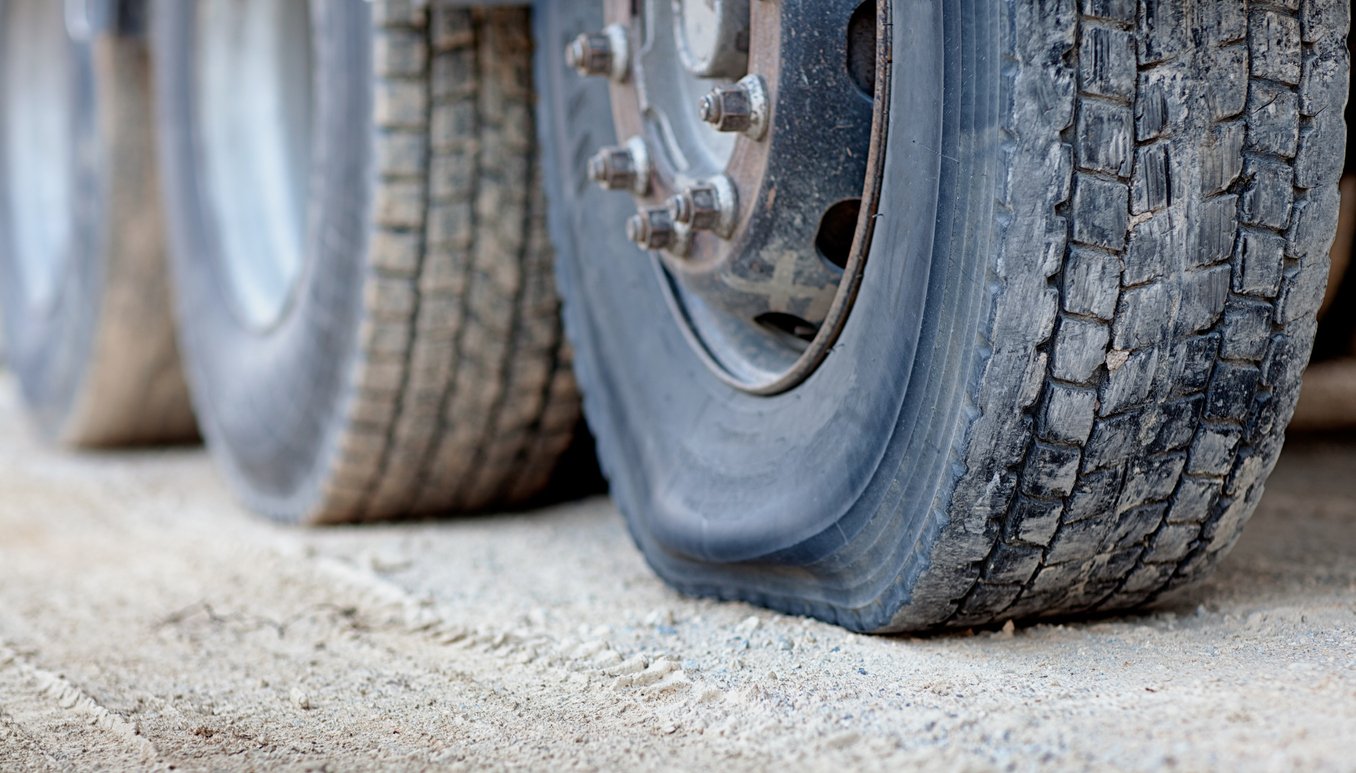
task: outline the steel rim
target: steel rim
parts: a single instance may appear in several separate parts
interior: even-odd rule
[[[213,215],[220,266],[236,315],[251,328],[268,329],[282,320],[294,296],[305,264],[312,111],[312,57],[310,12],[307,0],[201,0],[196,32],[194,110],[199,133],[204,194]]]
[[[861,280],[879,190],[888,78],[887,10],[860,0],[772,3],[743,0],[605,0],[606,29],[574,40],[566,52],[567,63],[582,74],[611,79],[612,121],[624,144],[601,150],[589,163],[587,174],[605,188],[632,196],[639,211],[625,227],[631,240],[652,255],[674,317],[697,352],[719,379],[754,394],[778,394],[808,378],[827,354],[847,318]]]
[[[51,307],[75,245],[76,135],[75,99],[78,86],[73,44],[67,36],[62,3],[51,0],[9,0],[0,15],[3,79],[0,83],[5,124],[3,145],[6,195],[11,212],[8,236],[21,287],[30,304],[38,309]]]

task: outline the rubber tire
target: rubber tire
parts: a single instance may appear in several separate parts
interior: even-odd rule
[[[1129,608],[1202,575],[1225,555],[1260,497],[1296,401],[1326,276],[1345,134],[1348,6],[1345,0],[1257,4],[1148,0],[1012,0],[988,4],[891,0],[892,81],[882,199],[860,296],[830,357],[804,384],[778,397],[756,397],[723,385],[701,362],[671,316],[655,264],[626,243],[621,225],[634,206],[626,195],[599,191],[585,181],[579,159],[614,140],[607,83],[581,80],[562,65],[559,53],[573,36],[603,24],[598,2],[539,5],[541,120],[558,275],[588,418],[615,498],[647,559],[662,577],[685,593],[744,600],[866,631],[883,632],[998,624],[1008,619]]]
[[[88,448],[194,439],[196,430],[175,346],[160,211],[147,203],[159,200],[153,134],[144,117],[150,112],[150,66],[144,34],[143,4],[133,1],[106,4],[108,24],[86,41],[67,41],[64,51],[78,85],[73,94],[74,133],[64,151],[74,155],[76,200],[72,211],[32,213],[31,194],[20,180],[11,182],[10,161],[0,149],[0,298],[8,364],[18,377],[26,407],[42,432],[61,443]],[[50,300],[40,301],[30,294],[20,275],[19,247],[11,223],[18,217],[67,218],[73,244]],[[9,22],[14,2],[0,2],[0,28]],[[34,40],[46,38],[34,29]],[[0,122],[0,133],[10,126]]]
[[[248,328],[232,312],[220,281],[222,258],[213,235],[218,226],[201,190],[192,84],[196,3],[172,1],[157,6],[158,87],[181,334],[196,406],[212,450],[238,494],[253,508],[284,521],[338,522],[507,506],[539,494],[580,422],[577,393],[558,316],[533,134],[530,23],[526,10],[473,11],[404,0],[312,2],[315,109],[307,255],[299,292],[279,323],[263,332]]]

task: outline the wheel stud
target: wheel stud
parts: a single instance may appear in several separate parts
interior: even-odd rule
[[[698,184],[690,187],[669,199],[667,206],[670,218],[675,222],[686,225],[695,230],[711,230],[717,227],[723,215],[718,189],[714,186],[707,184]]]
[[[757,76],[748,76],[735,84],[727,86],[719,86],[701,99],[699,103],[700,118],[720,132],[744,133],[756,138],[761,138],[765,131],[767,98],[762,79]]]
[[[614,24],[601,32],[580,35],[566,47],[565,58],[567,66],[586,77],[610,77],[618,81],[625,80],[629,67],[626,29]]]
[[[647,250],[657,250],[666,248],[674,242],[675,232],[673,221],[667,208],[650,208],[641,210],[627,221],[627,236],[634,243]]]

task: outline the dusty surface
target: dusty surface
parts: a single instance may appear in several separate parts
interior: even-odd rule
[[[306,532],[264,524],[232,505],[200,450],[71,457],[36,443],[13,408],[13,385],[0,379],[0,767],[354,768],[440,766],[766,768],[774,760],[783,767],[1035,767],[1351,769],[1356,748],[1356,443],[1293,443],[1252,528],[1216,578],[1143,616],[926,639],[864,637],[745,606],[684,599],[649,574],[608,501],[596,500],[537,513],[423,525]]]

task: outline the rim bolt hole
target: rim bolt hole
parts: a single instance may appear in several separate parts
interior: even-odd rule
[[[861,92],[868,97],[874,99],[877,74],[878,58],[877,10],[875,0],[866,0],[855,11],[849,22],[847,48],[847,66],[850,77]]]
[[[808,343],[812,341],[819,331],[819,327],[798,316],[783,312],[770,311],[759,314],[754,321],[759,325],[800,342]]]

